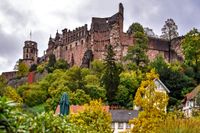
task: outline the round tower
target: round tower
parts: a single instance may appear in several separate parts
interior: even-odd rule
[[[26,64],[29,65],[29,66],[33,64],[37,64],[38,53],[37,44],[35,41],[32,41],[28,40],[30,41],[26,41],[24,42],[23,53],[23,60],[29,62],[29,63]]]

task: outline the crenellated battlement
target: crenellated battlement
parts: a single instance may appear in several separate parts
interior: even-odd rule
[[[73,42],[82,39],[80,38],[85,38],[88,34],[89,32],[87,28],[87,24],[83,25],[85,26],[79,27],[77,28],[71,31],[71,30],[66,29],[66,28],[62,30],[63,38],[63,43],[65,44],[69,44]]]

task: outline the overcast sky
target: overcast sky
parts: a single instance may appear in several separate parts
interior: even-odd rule
[[[148,27],[152,29],[157,35],[161,35],[161,29],[165,22],[168,18],[172,18],[178,26],[179,35],[183,35],[193,28],[193,27],[200,28],[200,0],[0,0],[0,73],[4,71],[12,71],[17,60],[22,57],[22,53],[24,41],[30,39],[30,31],[32,31],[32,39],[38,43],[39,52],[39,56],[43,55],[43,51],[47,48],[48,39],[51,33],[53,37],[58,29],[60,33],[62,29],[67,28],[72,30],[77,27],[82,26],[86,23],[90,27],[92,17],[106,17],[112,15],[118,11],[118,6],[119,2],[122,2],[124,6],[124,31],[126,31],[131,23],[136,22],[141,23],[144,27]]]

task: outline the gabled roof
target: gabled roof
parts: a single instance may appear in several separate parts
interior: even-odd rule
[[[164,84],[161,80],[156,78],[156,79],[153,80],[156,81],[160,83],[166,91],[166,92],[170,93],[170,91]]]
[[[134,118],[138,117],[138,111],[136,110],[110,110],[110,111],[112,118],[112,122],[130,122],[128,121]]]
[[[186,99],[189,100],[190,100],[197,96],[198,93],[200,93],[200,85],[197,86],[197,87],[193,89],[190,93],[186,94]]]

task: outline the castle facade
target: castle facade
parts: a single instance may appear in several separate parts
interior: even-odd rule
[[[62,33],[57,32],[54,38],[50,36],[48,43],[48,47],[45,53],[45,55],[38,60],[38,54],[37,43],[33,41],[26,41],[23,50],[23,57],[22,61],[28,65],[36,64],[40,61],[48,61],[50,55],[54,54],[57,60],[62,59],[66,60],[71,66],[74,65],[86,67],[89,67],[90,63],[93,59],[100,59],[100,60],[104,59],[106,46],[110,44],[114,47],[114,52],[115,50],[117,60],[121,60],[127,53],[128,48],[130,45],[134,45],[134,38],[133,36],[123,32],[124,12],[124,7],[120,2],[119,8],[117,13],[110,17],[101,18],[95,17],[92,18],[91,27],[89,30],[86,23],[83,27],[79,27],[73,30],[72,31],[66,28],[62,30]],[[182,60],[183,56],[182,51],[180,45],[181,37],[173,39],[171,43],[166,40],[158,38],[149,37],[148,48],[147,54],[150,60],[153,60],[160,53],[167,61],[174,60]]]

